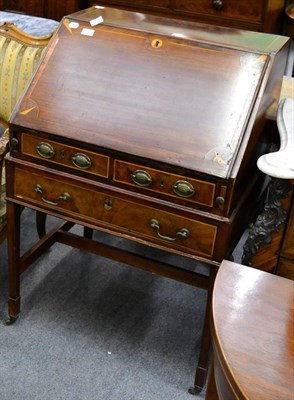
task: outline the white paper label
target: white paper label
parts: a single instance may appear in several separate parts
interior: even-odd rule
[[[90,25],[93,26],[95,26],[102,23],[104,21],[102,16],[100,16],[90,21]]]
[[[77,22],[71,21],[69,24],[69,28],[73,29],[77,29],[79,27],[79,23]]]
[[[93,36],[95,32],[95,30],[86,28],[83,28],[81,32],[82,35],[91,36]]]

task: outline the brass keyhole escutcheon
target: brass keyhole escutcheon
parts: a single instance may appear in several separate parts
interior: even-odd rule
[[[107,198],[104,202],[104,207],[106,211],[108,211],[112,210],[112,200],[108,199]]]
[[[151,44],[153,48],[159,48],[161,47],[163,43],[162,40],[157,38],[157,39],[152,40]]]

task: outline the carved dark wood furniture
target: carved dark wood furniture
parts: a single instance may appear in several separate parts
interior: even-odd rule
[[[279,257],[276,271],[278,275],[294,280],[294,197],[292,194],[292,199],[290,207],[288,213],[289,217],[287,223],[281,248],[279,252]],[[294,186],[294,182],[292,182],[293,187]]]
[[[277,114],[277,127],[280,134],[280,139],[279,150],[262,156],[258,161],[258,166],[270,179],[267,197],[263,210],[249,230],[249,234],[244,246],[244,252],[242,260],[242,264],[249,265],[289,278],[294,279],[294,230],[293,226],[294,176],[294,161],[293,157],[294,145],[294,78],[284,76],[281,94],[281,98]]]
[[[201,390],[205,381],[210,345],[209,315],[212,289],[218,266],[224,258],[229,257],[247,224],[259,193],[259,185],[256,161],[265,148],[266,109],[277,100],[287,57],[288,40],[284,37],[246,32],[180,21],[105,8],[101,9],[95,7],[74,14],[63,20],[31,84],[11,119],[11,152],[7,160],[8,241],[10,288],[8,308],[11,323],[18,317],[20,310],[20,274],[56,241],[121,261],[139,268],[209,290],[201,351],[192,393]],[[119,250],[91,239],[91,229],[98,229],[155,248],[160,249],[206,263],[210,271],[208,275],[148,259],[143,255]],[[20,209],[22,205],[64,219],[64,225],[49,232],[31,249],[20,256]],[[67,231],[75,222],[86,227],[85,238]]]
[[[230,400],[293,400],[294,387],[293,378],[294,352],[294,316],[293,312],[294,302],[294,285],[290,280],[248,267],[230,262],[225,260],[221,265],[216,280],[213,294],[212,309],[212,332],[214,355],[206,395],[206,400],[217,400],[221,399]]]
[[[293,247],[294,241],[291,231],[291,219],[289,219],[293,205],[293,187],[289,181],[284,179],[272,178],[269,184],[268,189],[267,198],[263,210],[249,230],[247,239],[244,245],[244,250],[242,260],[242,265],[248,265],[273,273],[277,273],[283,276],[291,275],[290,266],[286,269],[279,266],[282,248],[285,235],[289,238],[287,248],[292,252],[291,247]],[[291,257],[286,257],[290,262]],[[287,271],[289,268],[289,274]]]
[[[88,7],[89,3],[88,0],[67,0],[63,1],[57,0],[41,0],[37,1],[33,0],[0,0],[0,10],[10,11],[15,12],[42,17],[50,18],[55,20],[60,21],[63,16],[68,14],[82,9]]]
[[[140,12],[146,12],[151,13],[184,19],[191,19],[195,21],[244,29],[267,32],[280,33],[281,31],[284,14],[285,0],[184,0],[96,0],[91,3],[114,7],[119,7]]]

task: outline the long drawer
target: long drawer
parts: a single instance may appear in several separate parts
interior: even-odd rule
[[[148,1],[144,0],[103,0],[102,3],[108,6],[120,6],[134,8],[143,8],[146,10],[164,10],[181,14],[185,14],[215,17],[223,17],[229,19],[237,19],[252,22],[258,22],[262,21],[264,2],[253,0],[173,0],[172,2],[165,0],[152,0]],[[94,1],[93,4],[99,4],[99,1]]]
[[[65,177],[49,171],[40,170],[22,165],[15,167],[14,178],[14,192],[12,196],[17,199],[23,204],[34,205],[45,212],[51,211],[56,215],[68,216],[78,221],[85,222],[98,227],[107,229],[157,244],[161,247],[171,248],[175,251],[211,258],[213,254],[217,230],[217,226],[195,219],[195,212],[191,218],[178,215],[168,208],[166,211],[152,202],[140,204],[137,198],[127,197],[106,187],[102,188],[97,184],[86,183],[77,179]]]
[[[193,13],[200,13],[204,15],[208,15],[223,16],[223,17],[241,19],[253,21],[261,21],[262,16],[263,6],[262,1],[250,0],[199,0],[195,1],[185,0],[174,0],[174,9],[179,11],[183,11]]]
[[[91,2],[94,5],[103,5],[128,9],[135,11],[142,11],[154,13],[171,17],[179,17],[182,19],[191,19],[195,21],[203,22],[220,26],[228,26],[242,29],[246,29],[271,33],[279,33],[281,29],[281,20],[283,16],[285,5],[285,0],[174,0],[170,1],[164,0],[99,0]]]

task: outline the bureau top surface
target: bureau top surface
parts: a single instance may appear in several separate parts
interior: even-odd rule
[[[249,122],[264,76],[269,56],[261,52],[204,42],[188,35],[177,26],[172,33],[172,23],[164,24],[164,19],[160,19],[149,29],[144,29],[132,21],[131,26],[123,26],[121,20],[128,15],[134,19],[133,14],[111,9],[103,10],[97,8],[88,13],[79,13],[62,21],[29,88],[11,119],[12,124],[117,151],[225,178],[228,177]],[[136,14],[137,19],[144,18],[143,14]],[[273,39],[272,35],[265,35],[270,44],[269,36]]]

